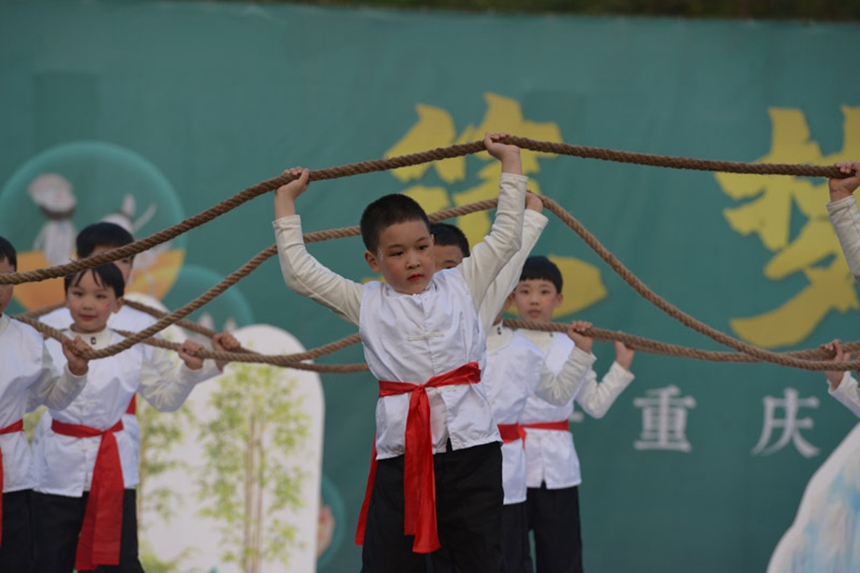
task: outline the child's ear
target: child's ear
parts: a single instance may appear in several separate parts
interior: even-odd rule
[[[378,273],[380,272],[380,268],[377,260],[375,255],[369,251],[365,251],[365,259],[373,272]]]
[[[562,294],[561,292],[557,294],[556,299],[554,304],[554,308],[556,308],[562,305],[564,297],[563,292]]]
[[[122,307],[124,303],[124,297],[120,297],[116,299],[114,306],[114,310],[112,311],[114,314],[118,312]]]
[[[504,302],[503,311],[507,311],[508,310],[513,306],[515,297],[515,293],[513,290],[508,296]]]

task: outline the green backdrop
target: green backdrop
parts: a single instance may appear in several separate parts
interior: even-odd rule
[[[187,217],[293,165],[320,168],[382,157],[386,152],[478,139],[484,127],[540,139],[650,153],[730,160],[829,163],[841,157],[860,157],[860,80],[855,73],[860,33],[858,25],[478,15],[198,3],[3,2],[0,10],[0,182],[9,182],[28,161],[59,145],[96,140],[120,146],[146,159],[169,180]],[[604,419],[572,423],[584,479],[580,492],[586,569],[594,571],[760,572],[791,522],[807,480],[857,420],[827,394],[823,375],[764,365],[714,364],[639,354],[633,364],[636,379]],[[573,213],[657,293],[717,329],[783,350],[810,347],[837,337],[856,340],[858,299],[824,218],[825,182],[795,178],[720,179],[709,173],[677,171],[568,158],[531,156],[528,169],[535,185]],[[350,542],[365,486],[377,386],[369,375],[323,375],[327,409],[323,493],[338,507],[339,533],[321,571],[358,570],[360,550]],[[681,326],[641,299],[557,220],[552,220],[537,249],[564,261],[570,301],[579,300],[576,316],[606,328],[713,350],[717,345]],[[430,205],[470,201],[495,183],[489,161],[474,158],[398,177],[385,172],[314,184],[299,205],[308,231],[356,224],[362,205],[385,193],[408,191]],[[269,261],[237,287],[251,308],[240,305],[239,322],[267,322],[291,331],[310,349],[348,334],[355,329],[285,287],[276,261]],[[262,197],[184,236],[185,262],[223,277],[273,242],[271,197]],[[34,240],[41,218],[34,204],[8,199],[23,190],[6,186],[0,233],[23,245]],[[311,251],[334,269],[358,280],[369,277],[358,238],[313,246]],[[678,390],[668,412],[687,416],[678,427],[665,417],[663,441],[647,436],[643,416],[659,413],[652,398],[674,385]],[[797,415],[775,402],[772,433],[766,433],[766,397],[785,399],[797,391]],[[612,361],[612,345],[599,344],[597,369],[601,375]],[[355,347],[324,362],[359,362],[362,353]],[[196,295],[185,290],[167,302],[174,308]],[[482,221],[462,221],[472,235],[481,234]],[[79,195],[98,202],[100,189],[79,190]]]

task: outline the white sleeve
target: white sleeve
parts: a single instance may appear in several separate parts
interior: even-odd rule
[[[42,367],[38,377],[29,387],[27,409],[28,413],[43,405],[55,410],[61,410],[67,407],[82,391],[87,379],[87,375],[76,376],[69,371],[68,364],[64,365],[62,374],[58,373],[47,346],[43,342]]]
[[[488,289],[504,266],[521,249],[522,241],[525,195],[528,178],[521,175],[502,173],[500,181],[500,189],[497,212],[489,235],[472,249],[471,256],[465,259],[456,269],[463,274],[476,307],[476,312],[480,309]]]
[[[166,354],[162,354],[155,364],[145,357],[142,362],[141,383],[138,393],[142,396],[156,409],[163,412],[171,412],[177,410],[185,401],[197,384],[220,374],[219,370],[213,360],[204,360],[203,366],[196,370],[189,369],[182,361],[177,366]]]
[[[590,369],[596,359],[595,355],[575,347],[564,364],[560,372],[556,375],[544,364],[542,368],[540,383],[534,394],[548,403],[558,406],[563,406],[572,400],[577,394],[584,383],[588,373],[594,371]]]
[[[832,389],[828,392],[841,403],[854,413],[856,416],[860,417],[860,388],[857,381],[850,373],[846,371],[840,385],[834,390]]]
[[[853,195],[837,201],[831,202],[826,205],[832,223],[835,230],[848,265],[855,280],[860,281],[860,214],[858,210],[855,197]]]
[[[363,290],[363,286],[339,275],[323,265],[308,253],[304,245],[300,217],[294,215],[281,218],[273,222],[278,249],[279,258],[283,276],[287,286],[300,295],[306,296],[320,304],[329,308],[338,316],[357,325],[360,317],[360,306]]]
[[[634,375],[614,361],[609,370],[600,383],[597,382],[597,376],[593,369],[590,369],[576,399],[583,410],[594,418],[602,418],[617,398],[634,379]]]
[[[548,221],[547,217],[542,214],[532,210],[526,210],[524,214],[522,243],[522,247],[505,265],[487,290],[486,296],[481,304],[479,312],[485,331],[489,329],[495,321],[507,296],[511,293],[518,283],[524,263],[532,251]]]

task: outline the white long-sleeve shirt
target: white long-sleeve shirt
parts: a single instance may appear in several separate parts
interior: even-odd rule
[[[487,337],[487,365],[484,375],[484,384],[497,424],[516,424],[520,422],[528,399],[535,394],[548,402],[561,406],[574,398],[596,357],[577,348],[573,349],[558,376],[546,367],[543,352],[522,335],[500,325],[491,327]],[[503,481],[505,505],[525,502],[527,493],[526,478],[526,458],[522,440],[517,440],[503,444]]]
[[[118,312],[110,315],[107,326],[113,330],[120,330],[132,332],[140,332],[158,321],[149,314],[123,305]],[[73,322],[68,307],[62,307],[40,317],[40,321],[59,330],[67,330]],[[160,369],[168,368],[174,363],[169,350],[158,347],[142,344],[142,350],[147,358]],[[124,414],[122,418],[125,430],[131,438],[134,449],[135,465],[139,459],[140,437],[140,429],[137,417],[133,414]],[[41,418],[34,436],[34,443],[40,440],[50,426],[51,420],[49,413],[45,412]],[[135,293],[128,293],[127,297],[133,298]]]
[[[183,365],[155,365],[147,359],[140,344],[111,357],[90,361],[88,383],[80,395],[63,410],[49,409],[50,417],[61,422],[104,430],[111,428],[122,418],[133,395],[137,392],[159,411],[174,411],[182,405],[196,384],[220,373],[213,360],[205,360],[202,369],[192,370]],[[41,438],[34,445],[32,470],[36,483],[35,490],[43,493],[79,497],[89,489],[101,437],[79,438],[57,434],[49,427]],[[134,444],[126,429],[115,433],[118,446],[125,488],[132,488],[140,481]],[[81,337],[95,349],[100,349],[122,341],[123,337],[106,328],[100,332]],[[59,343],[49,340],[47,344],[55,362],[61,363]],[[67,331],[66,335],[75,336],[73,332]]]
[[[855,279],[860,283],[860,216],[855,197],[852,195],[837,201],[829,202],[826,206],[834,228],[850,270]],[[838,389],[828,392],[860,418],[860,390],[850,372],[846,372]]]
[[[856,416],[860,417],[860,387],[857,380],[850,373],[846,371],[839,385],[836,389],[830,389],[829,393],[841,403],[854,413]]]
[[[43,404],[56,409],[64,408],[79,395],[87,381],[88,375],[74,376],[69,370],[67,365],[63,366],[62,374],[59,373],[40,333],[28,325],[10,319],[5,315],[0,315],[0,428],[6,427],[22,419],[25,412]],[[30,474],[31,452],[26,436],[21,432],[0,435],[0,448],[3,454],[3,493],[34,488],[35,482]]]
[[[529,488],[538,488],[545,482],[548,489],[558,489],[578,486],[582,481],[579,461],[575,448],[572,434],[568,432],[528,428],[526,446],[527,484]],[[620,394],[634,379],[633,374],[614,362],[602,381],[598,383],[596,373],[590,367],[575,400],[586,413],[595,418],[601,418]],[[523,330],[523,334],[546,354],[546,365],[552,372],[560,371],[575,345],[565,334]],[[569,419],[573,412],[573,399],[562,406],[552,405],[536,395],[529,399],[522,417],[522,424],[558,422]]]
[[[491,232],[460,265],[453,269],[437,272],[424,292],[413,295],[398,293],[385,283],[360,284],[340,276],[321,264],[307,252],[302,239],[301,221],[298,215],[281,218],[273,222],[284,281],[293,290],[331,309],[336,315],[359,326],[367,362],[376,379],[422,384],[434,376],[443,374],[470,362],[477,362],[482,369],[485,362],[485,336],[478,310],[486,299],[490,307],[500,308],[508,293],[500,289],[488,292],[497,275],[521,247],[526,177],[502,173],[498,208]],[[455,450],[501,440],[481,383],[427,388],[434,453],[445,452],[448,438]],[[378,460],[404,454],[404,432],[408,411],[409,395],[404,394],[379,398],[376,411]]]

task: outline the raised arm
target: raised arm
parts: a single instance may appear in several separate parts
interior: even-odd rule
[[[854,278],[860,283],[860,215],[853,192],[860,184],[860,162],[839,162],[835,165],[844,173],[849,174],[853,171],[855,175],[842,179],[831,179],[829,183],[830,201],[826,206],[846,260]]]
[[[307,187],[308,171],[295,168],[289,172],[297,176],[300,172],[299,178],[278,189],[275,195],[275,214],[277,218],[273,223],[282,273],[287,286],[299,294],[310,298],[320,304],[329,308],[338,316],[357,325],[359,321],[359,312],[363,286],[338,275],[323,265],[308,253],[304,244],[300,217],[295,213],[295,200]]]
[[[492,326],[502,307],[507,296],[511,293],[518,283],[522,270],[523,265],[537,242],[548,220],[541,212],[542,204],[540,200],[529,193],[526,200],[526,210],[524,216],[522,246],[518,252],[508,261],[488,288],[486,294],[479,311],[485,330]],[[536,203],[532,202],[532,198]]]
[[[584,411],[593,417],[598,419],[604,416],[617,398],[633,380],[634,376],[629,369],[633,359],[634,351],[623,344],[615,341],[616,359],[601,382],[597,383],[597,376],[593,369],[590,369],[576,399]]]
[[[524,205],[527,178],[523,176],[519,148],[497,142],[508,134],[488,134],[484,140],[488,152],[502,163],[499,198],[496,216],[489,235],[480,243],[473,248],[471,256],[466,259],[457,268],[465,278],[476,306],[479,311],[488,290],[502,269],[521,248],[523,231]]]

